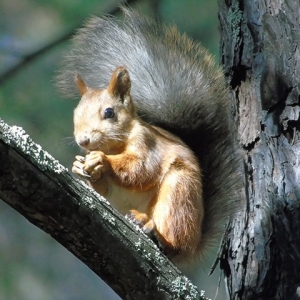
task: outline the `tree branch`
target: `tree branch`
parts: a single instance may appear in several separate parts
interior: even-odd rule
[[[21,70],[27,65],[44,54],[46,53],[53,48],[70,39],[75,33],[77,29],[78,28],[79,28],[83,21],[79,22],[75,27],[75,28],[66,33],[60,37],[37,50],[32,52],[32,53],[25,55],[23,57],[18,63],[10,68],[6,71],[1,74],[0,75],[0,85],[1,85],[16,74]],[[108,15],[113,15],[117,14],[120,10],[120,6],[118,6],[113,8],[109,11],[105,13],[101,13],[103,14]],[[128,5],[133,3],[137,1],[138,0],[126,0],[128,1],[124,1],[124,4]]]
[[[0,119],[0,198],[2,199],[19,212],[32,223],[48,233],[76,256],[105,281],[120,297],[128,299],[189,299],[202,299],[194,286],[160,252],[156,246],[148,237],[111,207],[108,202],[80,181],[73,178],[68,171],[38,145],[20,128],[15,126],[10,127]]]

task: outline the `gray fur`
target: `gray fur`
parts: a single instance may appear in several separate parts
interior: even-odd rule
[[[224,224],[235,202],[239,179],[238,170],[239,158],[233,141],[234,129],[230,120],[230,108],[222,73],[215,65],[212,58],[204,48],[187,37],[179,34],[175,28],[169,28],[148,19],[128,9],[123,9],[125,16],[124,22],[111,18],[102,18],[94,17],[85,24],[84,28],[80,29],[74,38],[71,50],[64,58],[65,65],[57,78],[58,87],[67,96],[78,96],[74,80],[76,73],[80,74],[87,85],[94,88],[103,88],[107,86],[112,73],[119,65],[128,68],[132,83],[131,93],[140,117],[146,121],[164,128],[178,135],[190,146],[197,156],[203,171],[205,210],[205,220],[203,230],[203,241],[206,246],[218,234],[223,231]]]

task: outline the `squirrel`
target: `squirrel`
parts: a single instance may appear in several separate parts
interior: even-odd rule
[[[92,17],[77,33],[73,39],[72,47],[64,59],[64,65],[57,78],[57,83],[63,94],[73,97],[79,93],[82,97],[74,112],[74,133],[77,144],[88,152],[85,156],[76,156],[72,171],[87,179],[89,183],[97,192],[106,197],[119,212],[130,217],[147,233],[153,237],[173,262],[178,265],[202,256],[225,230],[226,222],[236,208],[238,186],[240,182],[239,169],[240,160],[234,135],[233,118],[222,71],[216,65],[212,56],[200,45],[185,35],[181,35],[175,27],[169,27],[140,15],[132,10],[122,7],[125,16],[123,21],[110,17]]]
[[[82,78],[77,76],[76,83],[82,98],[74,112],[74,133],[77,144],[89,153],[85,157],[77,156],[72,169],[74,173],[86,178],[93,189],[106,198],[121,213],[128,216],[146,232],[155,238],[159,245],[169,257],[175,258],[194,255],[201,244],[201,227],[204,213],[202,195],[201,171],[197,159],[191,150],[178,138],[172,134],[158,127],[143,122],[137,115],[130,93],[131,83],[128,71],[122,67],[118,67],[113,73],[107,89],[94,89],[86,86]]]

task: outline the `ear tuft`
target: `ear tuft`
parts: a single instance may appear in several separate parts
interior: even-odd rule
[[[87,92],[88,88],[82,78],[79,74],[76,74],[75,78],[75,82],[78,90],[81,96],[85,94]]]
[[[131,82],[129,74],[126,68],[122,67],[118,67],[113,73],[109,84],[107,89],[109,93],[115,96],[119,96],[122,98],[127,95],[129,95],[130,90],[131,86]]]

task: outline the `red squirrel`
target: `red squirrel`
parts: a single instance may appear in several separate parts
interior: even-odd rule
[[[121,21],[111,18],[92,17],[77,33],[73,39],[71,48],[64,58],[64,65],[56,80],[60,89],[67,96],[78,96],[78,89],[82,98],[74,114],[76,142],[89,153],[84,157],[78,155],[72,170],[82,176],[87,177],[92,187],[101,194],[107,197],[122,214],[128,215],[149,232],[153,232],[158,243],[162,245],[167,255],[176,263],[186,262],[191,258],[201,257],[224,231],[225,224],[237,206],[236,196],[241,180],[239,175],[240,159],[234,135],[233,118],[222,71],[217,67],[212,57],[201,45],[182,35],[173,27],[168,27],[140,15],[129,9],[123,8],[125,19]],[[77,76],[76,85],[73,79]]]
[[[72,168],[73,172],[88,179],[89,184],[100,194],[104,196],[121,214],[128,215],[143,228],[145,232],[153,234],[168,255],[175,257],[193,256],[201,246],[201,228],[204,212],[202,195],[201,172],[197,159],[191,150],[176,136],[158,127],[148,124],[140,119],[136,113],[134,103],[130,94],[131,83],[128,71],[122,67],[118,67],[113,73],[107,88],[96,90],[86,86],[82,78],[78,76],[76,80],[77,86],[82,98],[74,112],[74,133],[76,141],[84,150],[88,151],[87,157],[77,156]]]

